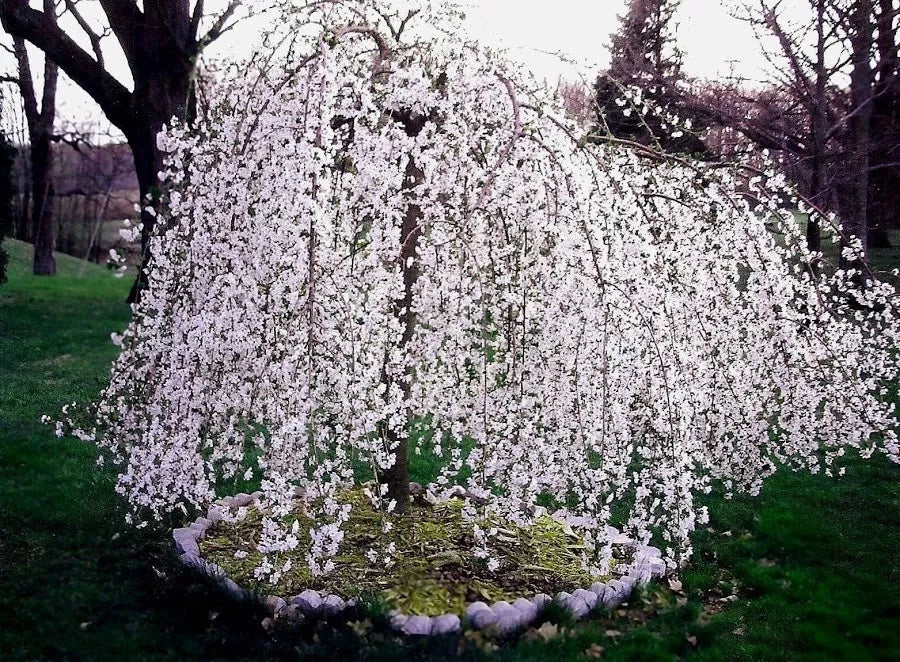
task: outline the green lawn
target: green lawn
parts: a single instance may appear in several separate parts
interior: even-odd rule
[[[163,531],[127,531],[109,474],[95,470],[91,447],[70,439],[60,440],[38,420],[43,413],[54,415],[65,402],[90,400],[101,388],[115,351],[108,334],[123,329],[130,311],[123,302],[130,283],[96,266],[58,255],[59,276],[39,279],[29,275],[29,247],[7,240],[12,259],[9,284],[0,289],[0,659],[116,659],[391,658],[401,654],[435,657],[459,650],[467,657],[484,656],[487,645],[478,637],[466,638],[460,647],[430,643],[406,648],[380,633],[352,634],[353,628],[323,629],[296,637],[266,638],[255,618],[222,602],[210,602],[204,586],[183,587]],[[608,659],[665,659],[680,658],[744,660],[900,659],[900,469],[879,457],[871,462],[853,461],[844,479],[782,473],[771,479],[759,499],[711,500],[712,530],[698,534],[694,563],[683,575],[684,594],[656,587],[615,613],[578,625],[563,624],[549,642],[535,635],[499,648],[494,655],[506,659],[573,659],[591,651]]]

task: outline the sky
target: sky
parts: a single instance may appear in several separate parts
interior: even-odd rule
[[[617,29],[618,15],[623,14],[628,0],[462,0],[466,6],[466,28],[473,36],[490,45],[508,47],[513,57],[542,77],[554,83],[561,77],[573,81],[583,77],[589,79],[609,61],[606,46],[609,35]],[[735,0],[683,0],[678,16],[678,42],[685,55],[685,70],[690,76],[708,78],[734,73],[750,80],[764,79],[765,62],[759,45],[750,27],[729,14],[725,6]],[[58,98],[58,110],[62,120],[78,124],[99,120],[102,124],[102,115],[96,105],[70,81],[62,75]],[[215,57],[240,57],[250,53],[259,27],[251,22],[241,25],[214,44],[210,54]],[[110,51],[106,58],[107,65],[120,80],[129,81],[127,67],[120,52]],[[788,9],[805,4],[805,0],[783,0]],[[0,70],[12,71],[12,60],[0,60]],[[99,6],[86,4],[86,15],[90,16],[91,8],[99,15]],[[63,24],[73,34],[78,32],[77,27]],[[565,63],[557,53],[578,65]],[[206,4],[214,8],[219,0],[213,0]],[[249,5],[255,0],[244,0]]]
[[[553,79],[560,75],[572,76],[572,68],[561,63],[559,58],[548,54],[560,52],[584,65],[605,66],[608,62],[607,39],[618,27],[618,16],[625,12],[627,0],[472,0],[473,6],[467,13],[468,27],[473,34],[488,43],[506,45],[539,75]],[[735,73],[756,80],[761,77],[765,62],[751,28],[730,15],[725,4],[719,0],[683,0],[677,17],[679,46],[685,53],[685,70],[692,76],[712,78],[729,72],[733,61]],[[786,0],[788,4],[803,0]]]

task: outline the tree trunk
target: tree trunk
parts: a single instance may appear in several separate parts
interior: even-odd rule
[[[139,186],[142,230],[141,235],[141,258],[138,275],[133,284],[127,299],[128,303],[138,302],[141,293],[147,284],[147,270],[150,258],[150,237],[155,224],[155,216],[147,211],[148,207],[156,207],[159,195],[159,179],[158,174],[162,167],[163,158],[156,146],[156,134],[150,135],[143,133],[129,139]],[[163,129],[161,123],[159,129]]]
[[[813,149],[810,179],[810,199],[821,210],[826,207],[824,198],[827,192],[825,155],[827,148],[826,137],[828,130],[827,105],[828,103],[827,94],[828,72],[826,58],[826,23],[825,0],[817,0],[816,9],[816,60],[814,65],[815,83],[813,90],[814,98],[810,100],[811,120],[811,132],[813,139]],[[821,249],[821,227],[814,211],[808,220],[806,235],[808,250],[818,253]]]
[[[56,265],[53,253],[54,247],[53,224],[53,189],[51,179],[51,171],[53,158],[49,134],[36,132],[32,139],[31,160],[33,188],[34,252],[33,269],[34,275],[55,275]]]
[[[420,273],[418,261],[418,246],[423,215],[421,207],[412,201],[407,207],[401,226],[401,244],[399,256],[404,284],[404,298],[395,302],[394,308],[403,332],[398,344],[401,355],[414,335],[416,318],[413,308],[414,289]],[[387,427],[387,439],[391,446],[395,446],[395,463],[384,473],[383,480],[388,488],[388,499],[396,501],[396,512],[401,513],[407,509],[409,500],[409,457],[408,453],[409,423],[407,415],[407,428],[400,433]],[[424,182],[424,173],[411,156],[405,168],[404,191],[412,191]],[[402,119],[407,135],[417,136],[424,126],[425,118],[409,114]],[[409,400],[414,373],[409,366],[400,384],[404,402]],[[391,389],[390,377],[386,375],[387,392]]]
[[[147,211],[148,206],[156,209],[161,193],[158,173],[163,169],[164,158],[157,146],[157,135],[174,118],[185,121],[193,77],[194,62],[177,48],[161,49],[154,44],[171,40],[174,35],[183,40],[187,36],[179,33],[188,30],[190,25],[161,16],[144,27],[148,33],[159,32],[156,38],[140,46],[134,95],[134,108],[135,120],[133,130],[125,132],[133,154],[139,185],[142,229],[141,238],[141,262],[138,276],[129,294],[128,303],[136,302],[147,283],[147,270],[151,258],[149,242],[157,217]]]
[[[27,242],[33,241],[33,233],[30,232],[30,221],[31,189],[30,183],[26,181],[24,184],[21,202],[18,208],[18,226],[16,232],[16,239]],[[28,179],[28,177],[24,177],[21,179]]]
[[[851,118],[850,127],[852,146],[852,179],[850,184],[851,198],[848,205],[850,217],[846,219],[845,230],[848,236],[858,238],[862,245],[862,260],[865,260],[868,237],[868,203],[870,168],[870,147],[873,87],[872,64],[874,33],[871,17],[873,9],[872,0],[857,0],[851,26],[852,34],[851,107],[857,111]],[[842,254],[841,267],[860,267],[858,263],[847,263]]]

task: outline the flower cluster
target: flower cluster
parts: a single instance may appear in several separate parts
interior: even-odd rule
[[[874,278],[858,289],[853,273],[818,273],[785,201],[783,181],[771,171],[751,178],[729,169],[584,140],[548,91],[503,58],[448,29],[448,10],[438,3],[408,19],[386,3],[332,0],[286,15],[273,52],[216,84],[214,105],[195,128],[174,127],[159,138],[167,153],[170,190],[153,239],[149,287],[136,307],[108,386],[94,410],[93,435],[121,468],[117,488],[137,510],[158,515],[187,503],[200,507],[212,501],[217,482],[245,474],[250,457],[272,508],[259,548],[268,554],[264,572],[279,573],[278,552],[306,544],[311,569],[327,572],[349,510],[337,498],[364,465],[380,482],[414,426],[432,431],[412,438],[413,450],[443,457],[443,469],[431,488],[440,495],[459,482],[481,498],[466,507],[481,554],[490,561],[491,522],[529,523],[547,505],[584,537],[588,567],[602,571],[611,554],[611,508],[625,507],[627,532],[646,543],[659,530],[672,566],[690,556],[690,533],[706,516],[694,498],[714,488],[755,492],[778,465],[830,472],[848,447],[899,457],[894,413],[885,385],[898,376],[898,294]],[[308,536],[285,524],[298,486],[305,489],[316,523]],[[368,493],[387,512],[384,489]],[[368,553],[373,560],[390,558],[378,544]]]

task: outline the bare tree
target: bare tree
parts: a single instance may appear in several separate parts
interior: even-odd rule
[[[13,36],[13,51],[17,64],[17,76],[15,80],[20,93],[27,125],[29,142],[28,159],[30,171],[30,191],[31,207],[30,214],[34,231],[30,239],[34,242],[33,273],[37,275],[53,275],[57,270],[54,256],[53,213],[53,193],[51,173],[53,165],[53,153],[52,146],[54,123],[56,116],[56,96],[58,80],[58,68],[55,62],[48,57],[44,57],[43,86],[39,104],[35,81],[25,40],[18,36]],[[53,0],[43,0],[43,8],[50,23],[56,25],[56,14]],[[22,211],[27,219],[29,212],[26,204]]]
[[[872,244],[871,227],[879,228],[900,212],[900,196],[895,192],[900,182],[900,117],[898,111],[897,11],[890,0],[805,0],[806,20],[790,22],[778,0],[742,0],[738,15],[758,30],[769,62],[769,88],[751,93],[741,83],[719,86],[688,101],[712,123],[734,128],[756,145],[781,152],[786,168],[817,208],[839,212],[845,231],[845,238],[858,237],[865,248]],[[807,241],[811,250],[821,249],[821,229],[814,215],[807,226]],[[877,125],[879,141],[871,140]]]
[[[97,102],[110,122],[124,134],[132,152],[142,200],[148,206],[155,205],[159,192],[158,173],[161,169],[163,158],[156,144],[157,133],[174,117],[188,120],[194,72],[203,49],[233,26],[241,0],[229,0],[219,13],[211,16],[202,0],[156,0],[139,3],[135,0],[99,0],[105,22],[94,24],[81,9],[78,0],[64,0],[64,8],[73,18],[91,45],[91,53],[80,47],[75,38],[60,27],[50,3],[43,11],[32,8],[28,0],[0,0],[0,20],[5,30],[16,38],[26,40],[41,50]],[[108,33],[115,38],[127,61],[133,81],[133,90],[115,78],[106,65],[103,41]],[[156,216],[146,209],[142,212],[144,267],[149,258],[148,239]],[[135,301],[146,279],[146,271],[143,267],[128,299]],[[204,33],[200,30],[205,19],[209,24]]]
[[[0,286],[7,281],[7,273],[8,256],[3,246],[3,242],[6,236],[10,234],[13,227],[12,200],[13,196],[12,179],[13,163],[16,151],[14,147],[10,144],[4,131],[0,128]],[[0,93],[0,100],[2,100],[2,93]]]

